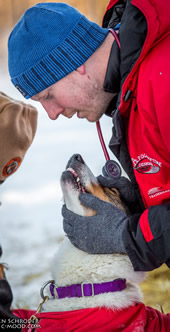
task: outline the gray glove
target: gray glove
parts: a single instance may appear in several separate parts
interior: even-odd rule
[[[65,204],[62,209],[62,214],[64,218],[63,223],[64,230],[72,244],[78,248],[82,250],[91,254],[101,254],[122,253],[126,253],[122,238],[122,233],[128,221],[128,218],[121,210],[109,203],[105,202],[90,194],[81,193],[79,198],[83,205],[97,211],[96,215],[88,217],[83,217],[76,214],[67,209]]]
[[[104,186],[111,188],[113,187],[117,189],[119,191],[121,199],[123,200],[130,212],[130,214],[141,212],[141,208],[140,203],[137,196],[135,189],[131,181],[125,177],[123,177],[123,176],[118,179],[110,178],[112,177],[107,177],[100,175],[97,178],[99,183]]]

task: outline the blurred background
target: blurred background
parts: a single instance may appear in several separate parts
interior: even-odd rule
[[[1,40],[0,49],[0,61],[5,60],[6,63],[6,47],[7,39],[6,37],[9,33],[22,14],[30,7],[39,2],[32,0],[5,0],[7,1],[0,0],[0,36]],[[107,6],[108,0],[72,0],[64,1],[60,0],[59,2],[66,2],[71,5],[75,7],[85,15],[91,20],[96,22],[101,25],[102,23],[102,18]],[[39,1],[40,2],[48,2],[46,1]],[[56,2],[58,1],[49,1],[52,2]]]
[[[97,135],[95,124],[73,117],[72,120],[60,117],[57,121],[50,120],[45,112],[38,103],[31,101],[38,111],[38,126],[36,136],[19,170],[0,187],[0,243],[3,249],[3,255],[1,261],[8,263],[9,269],[6,273],[12,287],[14,295],[13,307],[37,308],[40,300],[39,291],[43,283],[51,279],[50,270],[51,260],[64,236],[62,225],[61,208],[63,203],[60,185],[60,176],[65,167],[68,160],[73,153],[80,153],[95,174],[101,173],[105,160]],[[16,99],[27,102],[13,86],[10,81],[7,66],[7,45],[8,35],[19,18],[24,13],[26,9],[37,3],[37,1],[27,0],[0,0],[0,90]],[[142,285],[145,303],[159,309],[161,305],[166,312],[170,311],[170,271],[164,266],[149,274],[148,278]],[[69,4],[74,6],[92,20],[101,25],[103,15],[106,9],[108,1],[104,0],[66,0]],[[110,118],[104,117],[100,121],[107,146],[111,136],[112,126]]]

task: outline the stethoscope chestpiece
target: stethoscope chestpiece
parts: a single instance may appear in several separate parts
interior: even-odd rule
[[[108,160],[105,165],[102,169],[102,172],[104,176],[117,179],[121,177],[121,168],[117,162],[112,160]]]

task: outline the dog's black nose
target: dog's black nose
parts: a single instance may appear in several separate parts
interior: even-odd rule
[[[75,154],[72,156],[73,160],[80,161],[78,162],[84,163],[84,161],[80,154]]]
[[[79,163],[84,164],[84,161],[80,154],[74,154],[70,159],[67,164],[66,168],[71,167],[73,167],[74,169],[75,163],[77,164],[78,161]]]

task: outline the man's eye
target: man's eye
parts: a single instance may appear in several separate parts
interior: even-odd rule
[[[47,100],[52,99],[52,95],[49,94],[51,93],[47,93],[43,98],[45,100]]]

